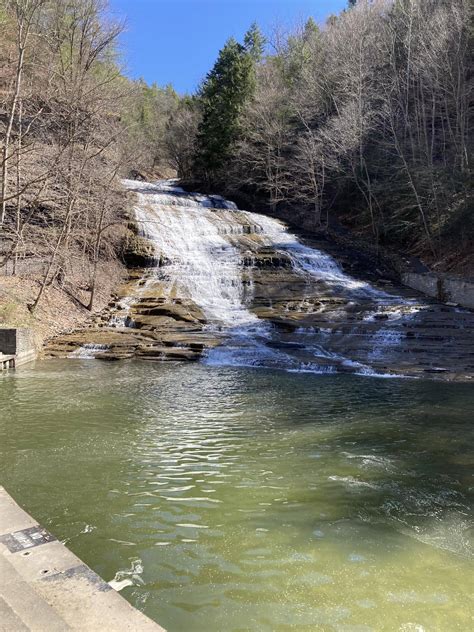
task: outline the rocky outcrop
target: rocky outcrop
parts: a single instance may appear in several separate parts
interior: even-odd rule
[[[130,262],[140,261],[142,267],[129,270],[129,278],[105,310],[84,328],[52,341],[44,351],[50,356],[94,357],[104,360],[138,359],[164,361],[194,361],[209,355],[209,362],[299,370],[440,377],[444,379],[469,380],[474,377],[474,313],[422,297],[412,290],[399,286],[378,269],[365,276],[351,252],[343,259],[344,270],[324,250],[324,245],[314,241],[300,241],[275,220],[237,210],[221,199],[187,194],[173,186],[130,183],[138,193],[143,213],[150,213],[152,243],[137,235],[130,239]]]
[[[334,290],[322,281],[307,281],[281,262],[280,256],[271,257],[266,251],[261,258],[255,253],[247,255],[254,261],[265,261],[265,265],[252,265],[253,300],[250,308],[258,318],[272,323],[279,336],[268,345],[294,357],[303,364],[316,362],[322,367],[336,366],[340,372],[357,372],[370,361],[371,368],[378,373],[417,375],[455,380],[468,380],[474,373],[474,313],[454,310],[435,301],[399,305],[400,314],[406,317],[403,322],[393,324],[393,303],[389,300],[386,306],[378,304],[376,311],[370,299],[356,301],[335,295]],[[165,285],[148,269],[130,270],[130,278],[107,308],[84,328],[52,340],[44,350],[47,357],[93,357],[106,361],[132,359],[163,361],[198,361],[205,353],[226,341],[226,332],[207,331],[205,317],[201,309],[189,299],[179,296],[164,296]],[[329,350],[333,357],[322,355],[315,360],[314,350],[317,346]],[[396,288],[407,299],[415,299],[407,290]]]
[[[178,297],[163,297],[163,284],[154,278],[154,274],[147,269],[135,269],[130,271],[130,279],[119,290],[116,296],[102,313],[91,320],[84,328],[56,338],[49,342],[44,349],[45,357],[93,357],[103,360],[123,360],[135,357],[147,360],[181,360],[194,361],[199,359],[205,350],[220,344],[221,338],[206,332],[204,328],[206,320],[200,308],[191,301]]]
[[[367,366],[377,374],[395,374],[466,381],[474,377],[474,313],[444,305],[435,300],[422,299],[405,288],[391,287],[408,302],[395,305],[389,297],[386,303],[360,299],[356,301],[334,295],[334,290],[321,283],[302,286],[301,281],[290,273],[278,271],[258,273],[254,279],[255,297],[252,310],[261,318],[270,320],[279,331],[278,338],[282,345],[301,345],[301,351],[296,347],[291,353],[304,359],[304,350],[319,348],[332,353],[338,371],[353,372],[365,372]],[[350,360],[342,363],[336,360],[342,357]],[[328,360],[323,357],[317,360],[326,364]]]
[[[159,264],[159,256],[157,256],[153,243],[146,239],[130,231],[129,230],[124,246],[122,256],[125,263],[129,268],[137,268],[154,266]]]

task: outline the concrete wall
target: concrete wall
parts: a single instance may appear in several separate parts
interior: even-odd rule
[[[84,632],[88,631],[115,632],[166,632],[161,627],[132,606],[109,584],[96,574],[50,533],[43,528],[30,516],[17,505],[4,489],[0,488],[0,630],[5,631]]]
[[[7,355],[15,355],[15,367],[28,362],[33,361],[37,355],[37,349],[33,332],[32,330],[27,328],[7,329],[0,328],[0,353]]]
[[[455,303],[467,308],[474,309],[474,280],[434,273],[404,273],[402,276],[402,282],[406,285],[427,295],[437,299],[443,302],[450,302]]]

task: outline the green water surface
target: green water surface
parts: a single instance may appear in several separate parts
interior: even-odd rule
[[[16,500],[105,579],[129,583],[120,594],[172,632],[215,631],[432,631],[472,630],[474,576],[472,515],[474,435],[473,428],[474,386],[410,380],[386,380],[342,375],[320,376],[235,368],[69,360],[45,362],[0,376],[0,481]]]

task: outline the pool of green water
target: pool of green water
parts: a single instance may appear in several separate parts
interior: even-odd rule
[[[346,376],[324,376],[218,367],[69,360],[44,362],[0,376],[0,481],[19,503],[105,579],[123,586],[122,595],[171,632],[298,631],[467,631],[473,629],[473,527],[472,514],[474,438],[473,423],[474,387],[470,385]]]

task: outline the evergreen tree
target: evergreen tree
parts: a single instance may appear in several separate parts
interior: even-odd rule
[[[199,94],[202,111],[202,120],[199,126],[196,142],[195,171],[198,177],[206,180],[208,184],[215,183],[229,156],[231,147],[238,135],[239,129],[239,115],[244,104],[252,93],[254,82],[254,59],[245,48],[234,39],[230,38],[220,52],[214,68],[207,76]]]
[[[320,30],[315,20],[310,16],[307,20],[304,27],[303,37],[304,41],[308,42],[313,38],[319,35]]]
[[[259,63],[262,59],[266,42],[264,37],[260,30],[258,25],[255,21],[250,27],[244,37],[244,44],[246,51],[250,54],[252,58],[255,63]]]
[[[302,79],[302,74],[305,67],[312,59],[314,52],[314,44],[320,36],[320,30],[317,24],[313,18],[309,17],[299,35],[289,37],[288,42],[287,55],[284,67],[284,75],[289,85],[296,86]]]

